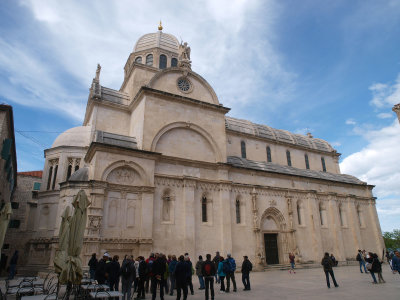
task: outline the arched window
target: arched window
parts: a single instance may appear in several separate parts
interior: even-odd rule
[[[165,69],[167,66],[167,59],[166,55],[162,55],[164,54],[160,55],[159,66],[160,69]]]
[[[291,159],[290,151],[288,149],[286,152],[287,160],[287,162],[288,166],[292,166]]]
[[[306,153],[304,156],[305,157],[305,161],[306,169],[310,169],[309,165],[309,161],[308,156]]]
[[[178,61],[176,58],[172,58],[171,61],[171,67],[177,67]]]
[[[246,158],[246,145],[244,141],[241,141],[241,156],[242,158]]]
[[[236,209],[236,223],[239,224],[241,223],[240,205],[240,200],[238,199],[236,199],[235,207]]]
[[[70,177],[72,172],[72,165],[69,165],[67,171],[67,181]]]
[[[322,167],[323,172],[326,172],[326,168],[325,161],[324,157],[321,157],[321,161]]]
[[[207,199],[204,195],[201,200],[202,212],[202,222],[207,222]]]
[[[142,63],[142,57],[140,56],[138,57],[136,57],[135,62],[138,63]]]
[[[151,66],[153,65],[153,56],[154,55],[150,54],[146,56],[146,65]]]
[[[267,157],[267,162],[272,162],[271,151],[270,147],[268,146],[266,147]]]
[[[58,165],[55,165],[54,169],[54,173],[52,186],[52,190],[56,189],[55,188],[56,181],[57,177]]]
[[[79,169],[79,165],[75,165],[74,171],[80,170]]]
[[[297,203],[297,210],[298,224],[301,225],[302,225],[302,220],[301,211],[301,207],[300,203]]]
[[[49,169],[48,179],[47,186],[47,190],[51,189],[50,188],[52,175],[53,168],[52,165]]]

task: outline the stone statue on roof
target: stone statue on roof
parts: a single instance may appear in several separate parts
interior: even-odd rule
[[[181,44],[179,46],[179,60],[186,60],[190,61],[190,52],[191,50],[187,43],[187,42],[182,43],[181,41]]]
[[[100,64],[97,64],[96,77],[95,78],[98,82],[99,80],[99,79],[101,68]]]

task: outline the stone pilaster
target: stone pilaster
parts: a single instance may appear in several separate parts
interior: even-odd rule
[[[140,240],[145,241],[151,241],[153,237],[152,235],[153,231],[154,215],[153,216],[154,196],[154,192],[142,192],[141,207],[141,216],[142,214],[141,223]],[[151,243],[144,242],[140,244],[140,250],[141,255],[147,256],[150,250],[154,250],[152,247]]]
[[[382,251],[385,247],[380,225],[376,209],[375,201],[375,197],[369,201],[368,210],[370,215],[371,221],[370,225],[371,224],[376,224],[376,226],[372,226],[372,229],[374,233],[376,244],[376,252],[380,258]]]
[[[226,184],[221,184],[219,190],[219,198],[221,210],[220,209],[221,235],[221,244],[220,248],[223,253],[232,253],[232,218],[231,213],[232,209],[231,205],[230,192],[229,186]]]
[[[340,218],[339,211],[339,207],[337,202],[336,195],[330,195],[329,197],[328,208],[330,223],[332,228],[330,230],[335,241],[334,249],[337,260],[344,261],[346,260],[345,250],[343,242],[342,228]]]
[[[315,192],[310,192],[312,193],[308,193],[307,198],[308,209],[309,215],[310,231],[312,238],[312,244],[310,248],[312,249],[313,253],[314,260],[318,261],[320,258],[323,247],[322,248],[321,232],[320,227],[321,227],[319,219],[319,210],[317,198]]]
[[[195,204],[195,193],[196,181],[191,179],[185,178],[183,184],[183,192],[184,214],[184,247],[185,251],[191,254],[195,253],[196,245],[196,235],[195,224],[196,220],[195,209],[196,205]]]
[[[349,216],[350,216],[349,221],[352,232],[354,243],[356,249],[353,250],[357,251],[359,249],[363,249],[363,245],[361,236],[359,220],[358,215],[356,210],[355,201],[354,197],[347,197],[348,202],[348,206]]]

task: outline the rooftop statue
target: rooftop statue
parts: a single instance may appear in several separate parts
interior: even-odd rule
[[[185,60],[189,60],[190,62],[190,52],[191,50],[187,43],[187,42],[182,43],[181,41],[181,44],[179,46],[179,59],[180,61]]]

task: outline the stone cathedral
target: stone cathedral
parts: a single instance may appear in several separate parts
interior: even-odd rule
[[[260,269],[269,264],[289,263],[288,252],[294,252],[299,262],[319,261],[325,251],[333,253],[339,261],[354,260],[358,248],[381,253],[384,246],[371,186],[350,175],[341,174],[338,163],[340,154],[327,142],[310,134],[306,136],[227,116],[230,109],[222,105],[210,84],[191,68],[190,49],[187,43],[180,43],[175,36],[163,32],[160,24],[158,32],[146,34],[138,39],[124,67],[124,79],[118,91],[100,85],[100,65],[92,82],[82,126],[71,128],[58,136],[50,149],[45,150],[45,162],[33,237],[29,243],[29,265],[52,266],[57,245],[61,215],[78,191],[83,189],[91,201],[82,254],[85,266],[92,253],[100,254],[105,251],[122,256],[128,254],[148,256],[151,251],[175,254],[187,252],[193,257],[219,251],[225,256],[228,251],[240,262],[245,254]]]

